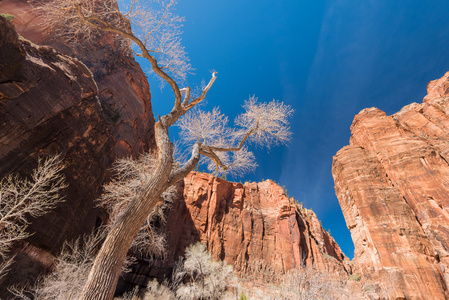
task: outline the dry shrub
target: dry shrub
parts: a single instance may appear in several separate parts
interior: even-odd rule
[[[56,259],[55,264],[55,271],[39,279],[33,288],[26,287],[13,287],[9,289],[11,293],[20,299],[29,300],[27,299],[44,300],[71,299],[77,299],[86,280],[96,254],[101,243],[104,238],[104,231],[98,230],[90,235],[72,242],[65,242],[60,254]]]
[[[115,174],[114,178],[104,188],[104,192],[102,196],[98,201],[98,205],[106,209],[110,215],[108,230],[112,227],[117,219],[131,201],[137,197],[142,191],[142,183],[146,181],[151,177],[157,162],[156,154],[151,152],[141,155],[139,159],[128,158],[120,159],[114,163],[112,170]],[[165,213],[171,206],[176,196],[177,185],[168,188],[163,194],[159,202],[147,218],[134,239],[131,248],[131,252],[135,255],[141,258],[164,258],[166,254],[166,240],[164,235],[161,231],[162,225],[166,222]]]
[[[24,179],[14,174],[7,176],[0,181],[0,278],[5,275],[13,261],[13,257],[9,257],[9,251],[13,243],[26,238],[32,234],[26,231],[29,221],[27,220],[30,216],[34,218],[44,215],[64,199],[60,195],[61,190],[65,188],[65,178],[62,172],[64,167],[59,156],[54,156],[43,159],[39,159],[37,168],[32,173],[30,179]]]
[[[345,286],[345,281],[341,280],[338,275],[319,271],[310,267],[306,267],[299,269],[292,269],[285,275],[282,281],[282,287],[284,291],[282,298],[287,300],[294,299],[319,299],[332,300],[341,299],[346,295]]]
[[[144,297],[143,300],[157,300],[161,299],[172,300],[177,299],[175,298],[175,294],[169,287],[170,285],[166,282],[165,282],[161,284],[155,279],[154,279],[148,283],[146,292]]]
[[[179,261],[173,272],[172,283],[165,282],[161,284],[154,280],[149,282],[144,300],[162,299],[176,299],[185,300],[208,299],[222,299],[229,298],[229,292],[227,289],[235,284],[235,279],[232,267],[221,261],[215,261],[212,256],[206,249],[204,245],[199,242],[190,246],[186,250],[186,254],[184,259]]]
[[[245,287],[249,282],[243,283],[243,290],[248,299],[283,300],[303,299],[305,300],[312,299],[316,300],[321,299],[325,300],[350,299],[346,287],[347,278],[343,278],[336,274],[317,270],[310,266],[303,264],[301,268],[289,270],[286,274],[277,277],[273,276],[268,280],[261,281],[257,280],[250,282],[254,287],[250,288]],[[256,274],[256,278],[269,278],[261,274]],[[262,269],[260,272],[265,273]]]
[[[177,298],[183,300],[206,299],[221,299],[224,295],[227,289],[231,284],[234,278],[233,274],[233,270],[231,266],[222,261],[215,261],[202,243],[199,242],[188,247],[186,250],[185,260],[180,262],[174,273],[174,282],[179,284],[176,290],[176,294]]]

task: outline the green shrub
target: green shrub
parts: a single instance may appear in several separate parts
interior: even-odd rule
[[[349,279],[352,281],[360,282],[361,279],[361,275],[356,273],[351,275],[350,275]]]
[[[245,293],[242,291],[239,296],[239,300],[247,300],[248,299]]]
[[[282,186],[285,196],[286,195],[287,198],[291,198],[290,197],[288,193],[288,191],[285,185]]]
[[[0,13],[0,17],[1,16],[7,20],[11,22],[14,20],[15,16],[11,14],[4,13]]]

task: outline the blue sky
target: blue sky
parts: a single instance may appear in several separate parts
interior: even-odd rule
[[[295,113],[290,126],[294,134],[290,146],[273,148],[268,152],[264,149],[255,149],[259,166],[254,174],[248,174],[243,180],[261,181],[268,178],[286,186],[290,195],[315,211],[326,229],[330,230],[346,255],[353,258],[353,245],[335,195],[331,169],[333,155],[344,146],[349,144],[350,128],[354,115],[365,107],[378,107],[390,115],[411,102],[421,102],[426,93],[426,82],[441,77],[449,68],[449,1],[381,0],[352,1],[260,0],[231,0],[225,1],[203,0],[183,0],[177,6],[178,15],[185,16],[183,41],[196,74],[188,78],[189,85],[193,87],[210,78],[210,70],[218,70],[217,79],[207,98],[208,108],[217,106],[232,119],[241,111],[240,105],[251,95],[257,95],[261,101],[280,100],[294,108]],[[150,77],[154,115],[167,113],[172,104],[172,95],[170,89],[159,90],[157,81]]]

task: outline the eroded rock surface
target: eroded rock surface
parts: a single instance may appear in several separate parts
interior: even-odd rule
[[[151,107],[149,87],[145,75],[129,53],[118,47],[118,43],[112,35],[105,35],[80,47],[68,47],[65,42],[52,36],[51,31],[33,12],[26,0],[2,0],[0,4],[0,12],[15,15],[12,23],[0,17],[0,178],[15,171],[23,175],[30,174],[32,169],[36,167],[38,158],[60,153],[66,165],[65,173],[69,187],[65,190],[66,201],[48,214],[33,221],[28,230],[35,233],[27,240],[32,245],[24,247],[17,264],[6,280],[16,284],[17,277],[29,280],[37,275],[40,269],[48,267],[46,255],[56,254],[65,240],[73,239],[84,233],[89,233],[106,218],[104,212],[94,207],[94,201],[99,195],[103,182],[109,178],[109,168],[117,157],[136,156],[154,146],[154,121]],[[48,253],[44,255],[28,255],[25,248],[36,247]]]
[[[449,72],[443,78],[430,82],[428,86],[428,93],[422,104],[414,103],[405,107],[399,112],[389,117],[377,108],[365,109],[355,116],[351,129],[352,135],[349,145],[340,150],[334,158],[333,171],[336,192],[355,245],[355,256],[354,260],[367,283],[378,282],[384,290],[388,287],[394,299],[449,299],[448,287],[449,263],[449,124],[449,104],[446,99],[449,95]]]
[[[300,268],[302,263],[326,272],[346,275],[350,270],[349,261],[330,234],[323,229],[314,212],[303,207],[287,197],[281,187],[269,179],[260,183],[233,183],[215,177],[209,174],[192,172],[185,179],[181,197],[174,204],[169,213],[165,230],[168,244],[167,248],[169,252],[165,261],[157,263],[150,271],[146,268],[141,270],[141,276],[131,273],[126,279],[136,284],[144,284],[146,274],[163,277],[184,253],[185,248],[198,241],[203,242],[216,259],[226,260],[240,276],[245,278],[270,278],[283,274],[292,268]]]

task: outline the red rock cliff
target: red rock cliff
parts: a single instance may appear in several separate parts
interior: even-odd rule
[[[165,230],[168,244],[167,248],[169,252],[165,261],[157,264],[152,270],[148,271],[148,267],[142,266],[141,270],[136,271],[143,276],[129,275],[126,279],[136,284],[145,284],[145,275],[162,276],[184,255],[185,248],[191,244],[200,241],[204,243],[215,258],[224,260],[234,266],[234,270],[243,277],[264,275],[269,277],[282,274],[292,268],[300,268],[303,259],[305,264],[329,272],[346,274],[349,270],[348,260],[330,234],[323,229],[314,212],[303,207],[287,197],[281,187],[269,179],[260,183],[231,183],[208,174],[192,172],[184,179],[182,195],[174,204],[169,213]]]
[[[119,49],[113,36],[106,35],[81,48],[70,48],[50,34],[51,30],[41,24],[41,19],[34,15],[26,0],[2,0],[0,4],[0,12],[15,15],[13,23],[18,33],[24,37],[19,39],[11,23],[1,18],[0,30],[0,178],[12,172],[28,174],[36,167],[37,157],[61,153],[66,164],[65,173],[69,186],[66,192],[66,202],[50,213],[33,221],[29,228],[35,234],[28,239],[31,244],[27,248],[47,251],[54,254],[58,252],[63,241],[91,231],[105,217],[101,210],[94,209],[93,200],[98,197],[102,184],[108,177],[110,165],[118,157],[136,155],[154,146],[154,121],[151,107],[149,87],[145,75],[133,58]],[[26,251],[16,259],[17,265],[7,278],[14,282],[15,278],[32,278],[47,260],[44,255],[36,256]]]
[[[366,282],[377,282],[389,287],[393,299],[449,299],[448,286],[449,262],[449,103],[446,99],[449,95],[449,72],[442,78],[429,83],[428,92],[422,104],[414,103],[405,107],[399,112],[389,117],[377,108],[364,109],[355,117],[351,129],[352,135],[349,145],[340,150],[334,158],[332,171],[334,176],[336,193],[355,245],[355,261]]]
[[[64,239],[72,237],[87,229],[91,230],[96,220],[91,202],[98,196],[99,190],[108,173],[108,169],[115,158],[142,153],[154,145],[154,121],[151,108],[149,87],[144,74],[132,57],[119,50],[113,36],[107,35],[80,48],[68,48],[63,42],[52,37],[50,29],[42,25],[42,20],[34,14],[26,0],[2,0],[0,4],[0,10],[14,15],[14,23],[18,32],[27,39],[45,46],[39,46],[23,39],[16,44],[6,38],[13,34],[10,28],[2,32],[2,51],[5,65],[14,60],[13,71],[4,72],[10,68],[2,68],[0,76],[0,112],[2,123],[0,130],[0,177],[14,170],[28,172],[35,166],[36,156],[57,153],[62,153],[68,166],[66,170],[69,186],[65,212],[60,215],[51,217],[54,230],[40,223],[34,228],[49,237],[38,236],[35,241],[50,249],[58,247]]]

